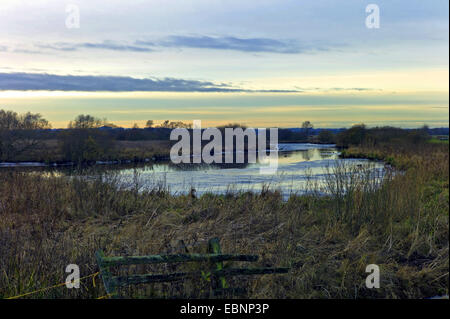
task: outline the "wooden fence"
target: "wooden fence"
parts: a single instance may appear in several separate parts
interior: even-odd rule
[[[258,260],[258,255],[224,254],[221,253],[220,242],[218,238],[209,239],[208,246],[209,254],[187,254],[159,255],[116,257],[108,257],[104,255],[103,251],[96,251],[96,257],[100,270],[100,275],[104,284],[107,294],[113,298],[118,298],[118,288],[136,284],[151,283],[172,282],[182,280],[188,278],[199,278],[207,272],[211,277],[213,296],[222,296],[226,294],[236,295],[245,293],[245,289],[228,287],[226,276],[241,276],[269,274],[281,274],[289,272],[289,268],[273,268],[269,267],[261,268],[224,268],[223,261],[233,261],[254,262]],[[210,262],[211,268],[203,271],[185,272],[181,272],[165,274],[149,274],[122,276],[113,276],[109,267],[130,265],[147,264],[172,263],[183,263],[186,262]]]

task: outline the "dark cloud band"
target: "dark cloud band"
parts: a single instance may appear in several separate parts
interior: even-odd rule
[[[248,90],[240,89],[224,83],[215,83],[207,81],[188,80],[172,78],[154,79],[147,78],[141,79],[123,76],[95,76],[89,75],[85,76],[71,75],[58,75],[42,73],[0,73],[0,90],[38,90],[61,91],[108,91],[119,92],[136,91],[159,92],[251,92]],[[250,91],[253,92],[296,92],[288,90],[266,90],[264,91]]]
[[[289,40],[280,40],[268,38],[241,38],[229,36],[223,37],[199,36],[169,36],[157,41],[138,40],[133,42],[119,42],[106,40],[101,42],[89,42],[73,43],[61,42],[49,44],[36,44],[35,47],[42,49],[47,49],[61,51],[76,51],[80,49],[97,49],[119,51],[144,52],[152,52],[159,48],[188,48],[199,49],[228,50],[255,53],[261,53],[265,52],[270,53],[293,54],[317,51],[325,51],[330,50],[328,46],[316,44],[304,44],[300,45],[297,41]]]
[[[231,50],[245,52],[260,52],[283,53],[299,53],[303,51],[294,41],[283,41],[267,38],[248,38],[226,37],[194,36],[171,36],[158,43],[160,46],[167,47],[176,47],[193,48],[206,49],[227,50]],[[146,44],[142,40],[140,44]]]
[[[64,75],[57,75],[41,73],[0,73],[0,90],[50,90],[73,91],[151,91],[204,92],[219,92],[242,91],[224,84],[216,84],[212,82],[169,78],[159,79],[140,79],[122,76],[86,76]]]

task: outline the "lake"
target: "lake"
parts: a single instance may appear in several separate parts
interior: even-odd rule
[[[327,193],[325,187],[336,167],[344,168],[349,179],[354,174],[369,174],[377,180],[381,180],[384,173],[384,163],[362,159],[341,159],[335,145],[300,143],[292,143],[286,144],[278,143],[278,167],[275,174],[260,174],[260,168],[268,165],[257,162],[253,164],[172,164],[170,161],[135,165],[97,165],[84,170],[83,173],[68,167],[41,167],[45,164],[37,163],[3,163],[1,169],[21,169],[35,173],[45,174],[51,172],[63,175],[93,178],[99,176],[106,176],[103,172],[113,172],[119,183],[126,188],[131,188],[138,184],[141,190],[157,188],[163,188],[175,195],[188,193],[194,188],[198,196],[207,193],[224,194],[228,192],[248,191],[259,192],[264,189],[279,190],[285,200],[292,194],[303,194],[311,192]]]
[[[263,188],[268,187],[273,190],[280,190],[284,198],[288,198],[291,193],[304,194],[313,190],[323,192],[326,180],[336,165],[346,167],[348,171],[352,171],[356,168],[373,173],[378,178],[383,176],[384,163],[360,159],[341,159],[337,150],[334,145],[309,144],[285,144],[279,143],[278,168],[275,174],[269,175],[260,174],[261,163],[225,165],[189,164],[175,165],[167,163],[149,165],[139,168],[127,168],[119,170],[120,181],[131,187],[137,179],[144,188],[163,187],[167,189],[173,194],[187,194],[193,187],[198,195],[209,193],[223,194],[229,191],[249,191],[260,192]]]

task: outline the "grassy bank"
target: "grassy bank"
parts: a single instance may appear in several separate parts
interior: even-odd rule
[[[448,145],[423,143],[405,149],[402,145],[349,148],[343,156],[371,157],[388,161],[402,171],[387,176],[381,187],[368,174],[349,181],[343,177],[347,167],[333,167],[327,184],[330,195],[293,196],[285,202],[277,191],[264,191],[260,194],[245,193],[221,195],[205,195],[200,198],[185,196],[171,196],[163,187],[151,190],[142,189],[137,175],[133,189],[124,189],[113,174],[88,181],[52,176],[33,175],[17,171],[0,171],[0,297],[8,297],[63,282],[66,276],[65,267],[73,263],[80,266],[82,277],[98,271],[94,256],[95,250],[102,248],[109,255],[126,255],[191,252],[204,252],[208,238],[220,237],[223,253],[260,254],[259,266],[288,266],[292,269],[287,275],[259,276],[249,280],[241,279],[230,280],[230,286],[249,288],[247,297],[268,298],[419,298],[448,294],[449,238]],[[157,284],[124,289],[121,294],[132,297],[170,296],[177,295],[199,297],[206,293],[209,285],[207,278],[171,284]],[[28,298],[96,298],[105,294],[103,286],[97,278],[95,287],[91,279],[86,279],[79,289],[58,288],[34,294]],[[116,270],[123,273],[168,272],[203,267],[192,265],[140,267]],[[381,289],[365,288],[366,264],[379,264],[381,272]]]
[[[142,141],[116,141],[108,153],[104,154],[96,154],[90,161],[122,161],[143,162],[147,160],[151,160],[164,157],[168,157],[170,153],[171,142],[167,140],[144,140]],[[31,149],[28,151],[18,155],[8,161],[19,162],[62,163],[71,162],[71,159],[65,156],[61,143],[56,139],[48,139],[40,141],[41,146],[37,149]]]

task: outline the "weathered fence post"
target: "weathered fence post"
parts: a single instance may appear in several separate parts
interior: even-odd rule
[[[100,275],[104,284],[105,288],[106,291],[109,296],[115,297],[117,294],[117,290],[112,280],[112,276],[110,272],[110,268],[104,264],[103,260],[105,256],[102,250],[98,250],[95,254],[100,271]]]
[[[221,251],[220,242],[219,238],[213,238],[209,240],[208,245],[209,253],[214,254],[221,254]],[[220,276],[218,280],[215,281],[216,286],[220,286],[221,289],[224,289],[228,287],[224,276]],[[220,261],[215,263],[215,270],[219,271],[223,269],[223,263],[224,262]],[[215,288],[217,287],[212,287]]]

